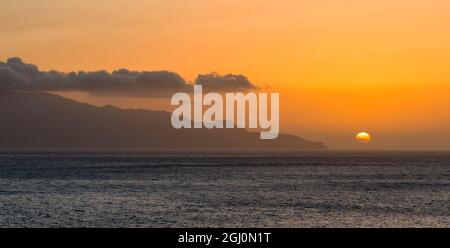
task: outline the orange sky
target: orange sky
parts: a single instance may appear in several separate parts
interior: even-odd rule
[[[312,1],[290,0],[194,0],[190,1],[174,0],[98,0],[94,1],[20,0],[0,2],[0,60],[15,56],[37,65],[43,70],[54,69],[66,71],[127,68],[137,70],[171,70],[192,81],[197,74],[211,72],[243,74],[267,91],[281,92],[281,131],[299,135],[305,138],[323,141],[335,149],[450,149],[450,1],[440,0],[316,0]],[[72,93],[66,95],[96,104],[110,103],[125,107],[166,108],[165,99],[135,99],[101,98]],[[354,143],[353,135],[364,130],[373,134],[373,142],[368,146]]]

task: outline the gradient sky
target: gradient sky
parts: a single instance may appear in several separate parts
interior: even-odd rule
[[[0,0],[0,60],[15,56],[21,57],[24,61],[38,65],[43,70],[55,69],[67,71],[127,68],[135,70],[168,70],[176,72],[188,80],[193,80],[198,74],[211,72],[243,74],[265,91],[281,92],[281,130],[309,139],[323,141],[333,149],[450,149],[450,2],[445,0],[316,0],[312,1],[288,0],[283,1],[271,0],[99,0],[93,1],[81,0],[20,0],[12,1]],[[166,109],[170,99],[102,98],[79,93],[63,93],[84,102],[156,109]],[[369,145],[357,144],[353,137],[358,131],[367,131],[373,135],[373,142]]]

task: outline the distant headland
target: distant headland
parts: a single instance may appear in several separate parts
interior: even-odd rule
[[[0,149],[120,149],[129,150],[138,149],[167,151],[172,150],[198,151],[221,150],[244,150],[249,151],[272,150],[285,150],[289,151],[302,150],[323,150],[327,149],[323,143],[308,141],[294,135],[280,134],[276,140],[259,140],[259,133],[250,132],[244,129],[174,129],[170,124],[171,114],[163,111],[157,111],[122,109],[111,106],[97,107],[92,105],[81,103],[55,95],[43,93],[24,93],[0,92]]]

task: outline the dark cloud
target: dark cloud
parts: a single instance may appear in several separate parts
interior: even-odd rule
[[[190,90],[192,86],[186,83],[184,79],[175,73],[166,71],[130,71],[126,69],[115,70],[111,73],[104,71],[82,72],[84,71],[66,73],[55,71],[44,72],[39,70],[36,66],[24,63],[20,58],[9,58],[5,63],[0,61],[0,89],[6,90],[35,91],[78,91],[101,95],[136,96],[141,96],[162,97],[171,95],[175,92],[186,91]]]
[[[10,58],[5,62],[0,62],[0,90],[9,91],[76,91],[85,92],[95,95],[131,96],[138,97],[166,97],[170,96],[176,92],[192,92],[192,84],[187,83],[183,78],[176,73],[167,71],[132,71],[125,69],[120,69],[110,73],[104,70],[98,71],[86,72],[82,71],[65,73],[56,71],[40,71],[37,66],[25,63],[19,58]],[[248,81],[248,79],[241,75],[230,75],[221,76],[215,73],[198,76],[195,83],[203,84],[206,90],[215,91],[235,91],[256,89],[256,87]]]
[[[257,87],[248,80],[245,76],[241,75],[228,74],[226,75],[220,75],[216,73],[211,73],[209,74],[202,74],[198,75],[195,81],[195,85],[196,84],[202,85],[205,90],[212,91],[228,92],[237,91],[248,91],[257,89]]]

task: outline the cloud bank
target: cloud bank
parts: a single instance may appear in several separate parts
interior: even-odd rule
[[[5,62],[0,62],[0,90],[7,91],[72,91],[85,92],[95,95],[108,95],[130,97],[168,97],[177,92],[191,92],[193,85],[186,82],[181,76],[176,73],[168,71],[131,71],[127,69],[122,69],[116,70],[110,73],[103,70],[86,72],[82,71],[76,72],[40,71],[36,65],[24,63],[21,59],[17,58],[10,58]],[[230,74],[222,76],[216,73],[199,75],[194,83],[204,85],[205,90],[221,92],[228,91],[248,91],[258,88],[253,84],[243,75],[236,75]]]
[[[228,74],[223,76],[216,73],[211,73],[209,74],[201,74],[196,77],[195,84],[203,85],[203,88],[209,91],[217,91],[221,92],[236,91],[245,91],[254,90],[258,88],[249,81],[246,77],[242,75],[238,75]]]

